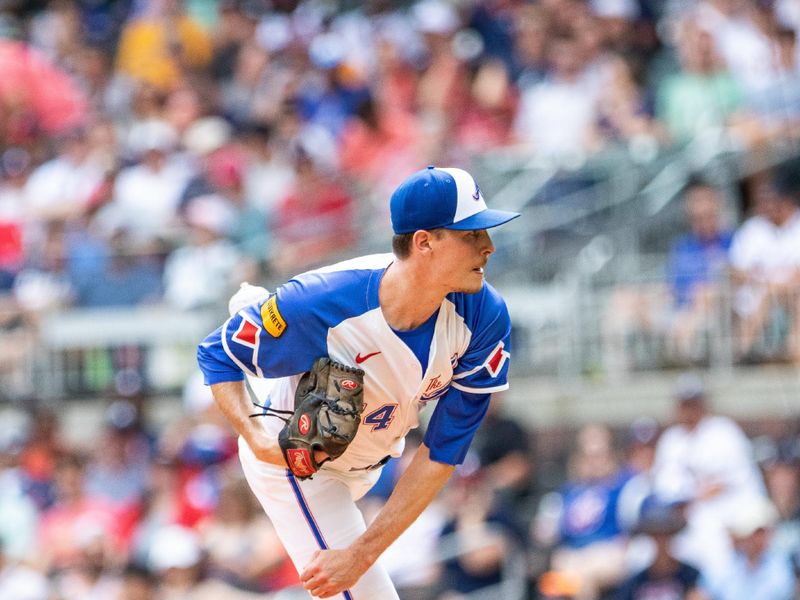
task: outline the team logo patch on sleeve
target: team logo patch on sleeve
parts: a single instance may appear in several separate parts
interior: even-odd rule
[[[253,348],[257,345],[260,329],[261,328],[246,319],[243,319],[237,331],[232,335],[232,340],[240,344]]]
[[[287,325],[277,306],[276,296],[274,294],[270,299],[261,306],[261,315],[263,324],[267,332],[274,338],[278,338],[285,332]]]
[[[511,356],[504,348],[504,343],[501,341],[489,355],[489,357],[485,363],[485,367],[492,377],[496,377],[500,373],[505,362]]]
[[[230,342],[235,345],[231,345],[230,349],[238,360],[242,360],[250,365],[244,364],[249,370],[251,365],[255,367],[256,372],[260,376],[257,364],[260,339],[262,328],[258,325],[244,317],[235,332],[230,337]],[[249,350],[240,349],[236,349],[236,346],[243,346]]]

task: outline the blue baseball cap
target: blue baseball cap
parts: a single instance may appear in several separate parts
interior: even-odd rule
[[[472,176],[464,170],[456,168],[438,168],[431,166],[415,173],[402,182],[392,195],[390,203],[391,220],[394,234],[412,233],[418,230],[429,230],[439,228],[459,230],[478,230],[492,228],[503,224],[519,216],[519,213],[488,209],[479,187]]]

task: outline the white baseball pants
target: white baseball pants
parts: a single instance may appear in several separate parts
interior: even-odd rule
[[[346,548],[366,529],[362,514],[354,503],[369,490],[378,478],[379,470],[351,475],[323,469],[310,479],[299,481],[288,470],[258,460],[243,438],[239,438],[239,456],[247,481],[270,519],[295,566],[300,574],[316,550]],[[336,596],[336,600],[400,600],[385,569],[376,562],[353,587]]]

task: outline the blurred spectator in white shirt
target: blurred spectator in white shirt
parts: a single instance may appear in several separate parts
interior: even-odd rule
[[[48,600],[53,597],[50,594],[50,585],[44,574],[28,566],[14,562],[5,554],[0,544],[0,598],[19,600]]]
[[[194,530],[176,525],[172,525],[157,532],[148,559],[150,568],[158,575],[160,582],[159,591],[161,600],[217,600],[222,597],[228,600],[267,600],[272,596],[241,591],[217,579],[209,578],[205,572],[205,558],[200,539]]]
[[[131,129],[128,144],[141,162],[133,166],[122,169],[116,179],[112,202],[104,209],[99,218],[110,229],[124,225],[134,239],[146,241],[161,237],[170,239],[175,233],[175,219],[181,193],[190,177],[192,172],[185,160],[174,153],[177,142],[177,133],[163,121],[153,120],[139,123]]]
[[[190,229],[190,238],[187,244],[176,249],[168,256],[164,271],[165,299],[172,305],[184,310],[211,306],[228,298],[236,283],[248,277],[237,269],[240,259],[240,254],[234,245],[224,237],[235,224],[235,212],[225,199],[216,195],[208,195],[193,199],[186,208],[185,219]]]
[[[761,89],[751,91],[747,98],[748,106],[760,123],[766,140],[772,140],[797,137],[800,126],[800,66],[798,62],[797,33],[793,28],[778,26],[770,32],[775,73],[770,82]]]
[[[20,466],[20,454],[26,437],[30,428],[30,423],[22,413],[9,413],[4,416],[4,422],[0,430],[0,564],[3,556],[10,561],[23,561],[31,559],[35,554],[36,531],[39,517],[36,504],[27,492],[28,479]]]
[[[15,279],[13,292],[17,303],[28,319],[35,321],[49,310],[60,308],[71,304],[74,297],[74,289],[65,268],[65,239],[63,223],[54,222],[44,230],[40,249],[28,259],[26,266]]]
[[[800,173],[797,162],[792,161],[779,167],[768,180],[757,182],[755,189],[755,214],[746,220],[737,231],[732,242],[730,256],[735,279],[738,284],[734,301],[735,314],[738,319],[737,344],[740,359],[748,360],[761,350],[758,345],[770,341],[764,339],[765,328],[778,320],[788,321],[786,347],[791,358],[798,360],[800,353],[798,306],[798,291],[800,284],[800,210],[797,204],[800,199]]]
[[[716,574],[730,560],[732,548],[726,529],[727,524],[740,510],[740,502],[745,498],[765,495],[763,482],[754,460],[750,442],[738,425],[731,418],[711,413],[702,380],[695,374],[687,373],[678,378],[676,390],[675,423],[663,432],[657,444],[653,476],[655,493],[666,500],[687,502],[688,527],[676,540],[676,552],[680,559],[697,565],[704,574]]]
[[[93,193],[102,184],[105,174],[103,167],[91,154],[91,147],[85,129],[77,129],[66,134],[59,142],[59,152],[55,157],[33,170],[25,187],[28,213],[32,221],[44,224],[53,221],[63,221],[75,218],[83,212]],[[41,232],[30,231],[28,235],[35,235],[38,241],[41,237]]]
[[[730,72],[747,92],[763,89],[771,83],[775,76],[772,42],[767,34],[767,13],[753,2],[738,0],[703,0],[698,6],[692,17],[699,26],[711,34],[716,48]]]
[[[549,50],[550,74],[541,82],[523,90],[516,119],[516,133],[520,140],[525,143],[536,153],[545,157],[556,158],[584,153],[596,118],[596,96],[581,76],[585,67],[579,49],[577,38],[571,35],[564,35],[553,39]]]

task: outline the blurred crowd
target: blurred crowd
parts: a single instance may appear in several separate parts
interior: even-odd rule
[[[9,0],[0,2],[0,371],[30,362],[39,317],[60,308],[164,304],[182,310],[222,306],[240,281],[281,277],[348,254],[368,235],[387,227],[386,201],[395,184],[427,163],[467,166],[486,152],[573,169],[588,157],[612,148],[645,162],[664,149],[703,143],[753,151],[800,137],[800,4],[793,0],[444,0],[349,2],[278,0]],[[503,413],[500,398],[446,493],[384,557],[405,600],[457,599],[478,589],[521,581],[533,597],[724,600],[782,600],[796,597],[800,504],[798,432],[787,422],[762,436],[714,413],[702,385],[687,379],[678,386],[675,423],[636,422],[624,433],[598,424],[556,440],[536,435]],[[298,577],[241,478],[231,434],[203,392],[189,385],[185,419],[157,431],[147,423],[147,401],[134,395],[109,405],[98,440],[67,443],[58,414],[43,408],[3,429],[0,441],[0,598],[19,600],[106,600],[290,598]],[[719,319],[730,315],[739,363],[785,355],[800,361],[798,298],[800,169],[788,168],[753,177],[745,220],[727,213],[723,191],[706,181],[694,181],[686,191],[687,229],[670,251],[666,279],[658,286],[616,289],[604,325],[606,371],[625,372],[635,361],[629,338],[654,331],[667,336],[669,357],[682,366],[703,361]],[[362,508],[374,515],[404,466],[392,460]],[[137,363],[135,348],[122,348],[114,368]]]
[[[608,149],[622,150],[638,162],[652,160],[661,150],[699,143],[721,148],[756,150],[796,141],[800,99],[796,36],[800,13],[794,0],[432,0],[358,3],[285,0],[9,0],[0,4],[0,306],[1,364],[14,365],[29,360],[39,317],[64,307],[164,305],[182,310],[219,307],[241,280],[278,283],[286,276],[353,253],[364,239],[387,231],[386,198],[404,176],[428,163],[463,165],[489,153],[575,170],[588,157]],[[736,270],[761,281],[738,293],[736,314],[743,315],[737,359],[759,357],[759,333],[770,320],[766,301],[781,297],[785,324],[790,322],[796,303],[792,290],[764,291],[773,236],[787,249],[793,243],[793,217],[768,223],[754,216],[749,246],[731,256]],[[675,345],[685,349],[702,323],[693,291],[680,281]],[[798,258],[787,250],[777,288],[795,284]],[[620,340],[630,326],[610,320],[608,328]],[[617,352],[607,362],[625,365],[624,353]],[[685,246],[684,259],[706,243]],[[793,337],[789,355],[800,355]]]
[[[611,431],[601,423],[584,426],[574,438],[574,447],[569,457],[565,484],[542,497],[532,524],[532,539],[551,548],[549,571],[540,576],[539,587],[545,597],[580,598],[727,600],[796,598],[798,593],[800,502],[800,439],[794,423],[784,423],[750,430],[749,437],[737,422],[714,411],[712,399],[699,375],[687,373],[676,379],[672,421],[662,424],[645,417],[633,422],[622,436],[613,437]]]
[[[484,0],[352,3],[280,0],[9,0],[0,4],[0,337],[0,366],[25,365],[37,340],[39,318],[61,308],[160,305],[186,310],[221,306],[240,281],[279,283],[286,276],[354,253],[365,239],[388,233],[387,197],[402,177],[428,163],[466,166],[488,153],[574,169],[588,157],[608,149],[625,152],[637,161],[652,160],[661,150],[704,142],[719,148],[762,148],[796,140],[800,98],[796,37],[800,11],[792,0]],[[791,289],[762,290],[772,285],[770,252],[777,242],[784,250],[777,287],[788,288],[797,281],[793,218],[781,217],[772,224],[754,217],[749,247],[731,257],[737,271],[760,281],[737,294],[737,315],[742,316],[737,360],[763,357],[759,334],[772,320],[766,299],[783,307],[777,327],[790,323],[797,305]],[[674,323],[675,347],[697,349],[693,333],[704,328],[701,309],[713,295],[694,292],[678,275],[676,308],[639,316],[637,323],[608,322],[610,349],[638,325]],[[683,263],[706,250],[702,237],[683,246]],[[611,315],[625,314],[615,307],[638,305],[639,291],[613,300]],[[609,352],[608,370],[625,370],[626,355]],[[707,273],[691,276],[712,278],[721,261],[714,257]],[[788,355],[800,356],[794,335]]]
[[[385,228],[385,199],[403,176],[427,163],[468,165],[474,157],[502,148],[520,158],[572,165],[607,147],[622,147],[639,160],[704,136],[738,147],[754,147],[796,137],[800,95],[795,36],[800,14],[793,1],[509,0],[346,3],[278,0],[89,0],[7,1],[0,8],[0,291],[34,312],[54,306],[119,306],[163,301],[185,310],[219,303],[236,281],[295,272],[342,254],[370,230]]]
[[[715,412],[713,399],[699,376],[688,372],[676,380],[671,420],[662,423],[645,416],[622,428],[593,422],[573,431],[534,431],[507,412],[501,395],[496,395],[464,463],[460,465],[443,493],[381,558],[404,600],[458,600],[480,591],[502,599],[623,600],[793,600],[800,591],[800,422],[740,424]],[[111,401],[93,434],[75,432],[51,407],[5,416],[0,434],[0,599],[17,600],[198,600],[219,598],[288,600],[307,597],[298,586],[298,577],[269,522],[243,479],[233,435],[199,376],[185,385],[182,416],[153,427],[150,416],[156,398],[136,397]],[[372,519],[388,497],[422,436],[412,434],[404,456],[385,465],[378,483],[360,503],[367,520]]]
[[[222,415],[214,409],[210,393],[199,378],[186,385],[183,417],[157,431],[147,421],[147,400],[141,397],[114,401],[107,406],[101,424],[87,437],[64,431],[64,422],[52,407],[5,418],[2,433],[0,489],[0,597],[10,600],[101,600],[208,599],[226,597],[232,600],[278,598],[271,593],[294,585],[299,580],[272,527],[246,485],[236,457],[236,443]]]

